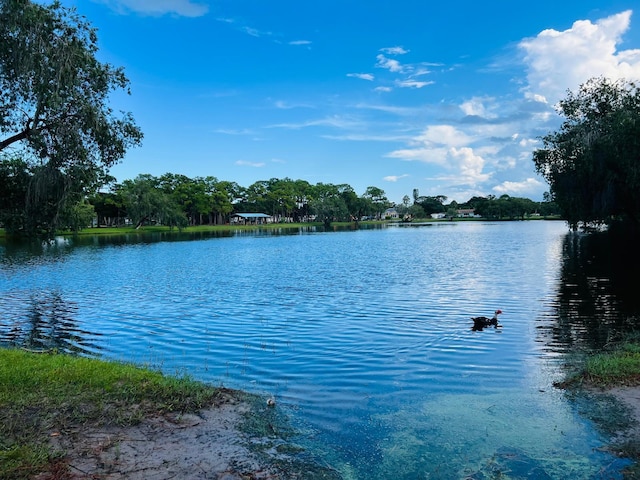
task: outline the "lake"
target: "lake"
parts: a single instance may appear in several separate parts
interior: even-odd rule
[[[59,238],[49,245],[0,244],[0,345],[49,348],[154,366],[168,373],[187,373],[201,381],[273,396],[301,434],[297,441],[324,463],[337,469],[345,479],[618,478],[627,461],[601,451],[611,434],[589,418],[590,400],[576,400],[552,385],[565,377],[565,357],[600,347],[625,327],[629,302],[635,297],[613,273],[626,270],[624,260],[613,261],[607,244],[597,245],[584,235],[569,233],[565,222],[533,221],[525,222],[453,222],[325,232],[309,229],[247,231],[206,235]],[[470,316],[489,315],[501,308],[501,328],[472,331]],[[610,256],[599,267],[593,256],[598,248]]]

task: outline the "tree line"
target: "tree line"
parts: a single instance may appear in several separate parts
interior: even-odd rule
[[[191,226],[228,224],[234,213],[266,213],[276,222],[321,222],[328,226],[333,222],[358,222],[364,219],[383,220],[388,209],[393,206],[402,219],[428,218],[434,214],[455,218],[459,209],[474,209],[475,214],[489,219],[523,219],[534,214],[547,216],[557,214],[558,208],[551,202],[535,202],[529,199],[507,196],[474,197],[464,203],[451,202],[446,204],[446,196],[421,196],[415,188],[413,203],[406,195],[401,206],[390,202],[381,188],[370,186],[359,196],[349,184],[311,184],[305,180],[277,179],[258,181],[247,187],[211,176],[190,178],[184,175],[168,173],[158,177],[147,174],[119,183],[112,183],[109,192],[98,192],[63,209],[59,217],[58,228],[75,231],[94,223],[99,226],[120,226],[130,222],[137,227],[144,225],[161,225],[180,228]],[[12,207],[13,213],[24,208],[23,199],[29,184],[28,164],[22,163],[23,183],[14,185],[16,203]],[[10,232],[19,232],[21,225],[8,223],[11,211],[0,208],[0,220]],[[0,162],[0,181],[5,175],[6,162]],[[15,167],[19,162],[9,164]]]
[[[0,0],[0,222],[7,231],[29,236],[51,236],[59,228],[77,228],[88,223],[87,218],[96,214],[102,223],[127,217],[139,224],[152,221],[174,226],[223,223],[233,211],[260,211],[281,219],[301,220],[313,216],[322,221],[351,220],[369,216],[380,217],[390,203],[381,189],[371,186],[360,196],[348,185],[316,184],[285,178],[257,182],[247,188],[211,177],[191,179],[170,173],[157,178],[146,174],[114,186],[108,193],[96,193],[116,180],[109,176],[109,168],[121,161],[128,149],[140,145],[144,136],[130,112],[115,113],[108,104],[111,92],[129,93],[129,82],[122,69],[97,60],[98,44],[96,30],[72,8],[63,7],[57,0],[47,6],[30,0]],[[475,197],[462,204],[448,203],[445,196],[423,197],[415,190],[412,199],[408,194],[396,208],[404,218],[421,218],[437,212],[450,215],[459,208],[475,208],[475,213],[487,218],[522,218],[533,213],[548,215],[557,209],[573,228],[629,223],[640,229],[640,91],[634,82],[594,77],[558,104],[558,113],[566,118],[559,130],[542,137],[543,147],[532,152],[536,169],[548,182],[551,190],[542,203],[506,196]]]
[[[147,174],[113,185],[109,192],[99,192],[87,199],[87,204],[92,207],[100,225],[121,225],[126,218],[137,226],[145,224],[159,224],[181,228],[188,226],[227,224],[234,213],[266,213],[278,222],[301,222],[313,220],[329,224],[335,221],[357,221],[366,216],[380,217],[390,205],[384,191],[376,187],[370,187],[360,196],[347,184],[336,185],[320,183],[313,185],[304,180],[280,179],[275,178],[256,182],[247,187],[241,186],[235,182],[220,180],[213,176],[192,178],[182,175],[168,173],[158,177]]]

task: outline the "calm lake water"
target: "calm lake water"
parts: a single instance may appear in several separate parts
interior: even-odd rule
[[[276,397],[279,406],[302,433],[297,441],[347,479],[621,478],[619,470],[629,463],[599,450],[610,438],[608,432],[589,418],[589,401],[573,399],[551,385],[565,375],[564,357],[600,346],[625,327],[627,308],[634,308],[633,295],[615,272],[625,270],[624,262],[612,260],[609,246],[569,232],[564,222],[466,222],[329,232],[309,230],[242,232],[215,237],[121,238],[60,239],[49,247],[0,244],[0,344],[59,349],[155,366],[168,373],[185,372],[202,381]],[[503,328],[472,332],[470,316],[490,315],[501,308]],[[594,265],[593,256],[598,248],[610,257]]]

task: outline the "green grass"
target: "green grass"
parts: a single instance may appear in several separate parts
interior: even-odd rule
[[[228,224],[222,225],[204,225],[187,227],[180,230],[176,228],[171,228],[167,226],[144,226],[137,229],[133,226],[113,227],[99,227],[83,229],[75,233],[67,231],[61,231],[60,235],[110,235],[133,234],[156,233],[167,233],[171,232],[175,233],[186,232],[203,232],[226,231],[259,229],[296,228],[323,225],[320,223],[270,223],[261,225],[232,225]]]
[[[611,351],[597,354],[590,357],[586,360],[583,373],[584,378],[590,383],[599,386],[630,385],[636,385],[640,384],[640,343],[626,342],[621,344]]]
[[[629,338],[616,344],[608,349],[584,358],[576,364],[577,370],[571,374],[563,381],[556,384],[559,388],[569,388],[583,384],[604,388],[619,386],[631,386],[640,385],[640,340],[634,337]]]
[[[47,439],[51,433],[73,425],[91,424],[98,425],[132,425],[149,415],[167,412],[182,412],[191,411],[215,403],[222,390],[195,381],[187,377],[173,377],[128,364],[60,354],[41,354],[9,349],[0,349],[0,479],[15,479],[28,478],[56,460],[57,455],[48,448]]]

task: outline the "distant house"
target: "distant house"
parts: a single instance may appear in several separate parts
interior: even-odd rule
[[[271,223],[273,220],[271,216],[263,213],[236,213],[231,215],[231,224],[251,225],[255,225],[262,224]]]
[[[383,214],[383,218],[399,218],[399,215],[395,208],[387,208]]]
[[[471,208],[472,209],[460,209],[456,210],[456,215],[457,217],[468,218],[475,218],[479,217],[479,216],[475,214],[475,209]]]
[[[433,213],[430,215],[432,219],[442,219],[446,217],[446,214],[441,212],[439,213]]]

